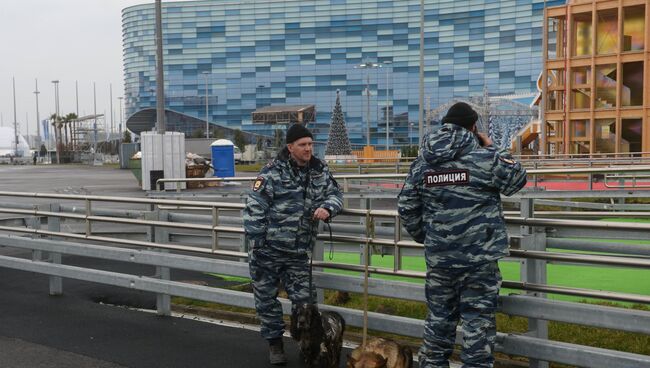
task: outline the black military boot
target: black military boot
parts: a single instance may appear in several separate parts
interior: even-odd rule
[[[269,360],[272,365],[284,365],[288,362],[283,348],[283,341],[281,337],[279,338],[269,339]]]

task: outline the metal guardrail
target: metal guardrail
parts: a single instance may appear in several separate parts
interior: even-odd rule
[[[0,234],[0,245],[24,247],[39,252],[50,252],[51,260],[21,260],[1,256],[0,266],[24,269],[51,275],[54,294],[61,289],[61,277],[70,277],[160,293],[159,313],[168,313],[168,294],[184,296],[240,306],[252,307],[252,297],[248,294],[177,283],[167,280],[118,274],[104,271],[80,269],[60,264],[60,254],[81,254],[157,265],[163,279],[170,268],[182,268],[243,276],[248,276],[246,263],[206,259],[199,255],[210,254],[239,259],[246,258],[245,249],[229,250],[219,248],[219,234],[241,235],[244,231],[238,226],[221,224],[222,211],[240,211],[242,204],[114,197],[27,193],[0,192],[0,196],[7,197],[80,201],[86,205],[69,212],[61,212],[61,204],[22,206],[0,205],[0,213],[24,216],[30,227],[0,226],[2,232],[31,234],[35,239]],[[544,251],[550,240],[541,231],[568,229],[574,231],[605,229],[616,234],[635,234],[642,239],[649,239],[650,224],[607,223],[577,220],[541,219],[526,215],[534,198],[522,196],[522,215],[506,217],[509,227],[521,228],[521,250],[513,249],[512,256],[523,260],[522,282],[506,281],[502,286],[525,291],[531,296],[501,297],[503,312],[530,318],[536,331],[533,336],[499,334],[498,350],[510,354],[527,356],[533,360],[547,360],[593,367],[637,367],[650,365],[650,357],[555,342],[546,340],[541,318],[596,326],[650,334],[650,313],[540,299],[544,293],[552,293],[650,304],[650,297],[646,296],[547,285],[543,276],[546,262],[582,263],[620,267],[650,268],[650,260],[637,257],[628,257],[548,252]],[[393,251],[395,261],[392,269],[369,266],[373,273],[424,278],[424,273],[401,269],[401,260],[406,251],[422,249],[422,245],[403,239],[397,211],[346,209],[340,218],[355,219],[358,224],[351,233],[366,233],[362,236],[339,233],[333,223],[334,242],[379,247]],[[422,321],[371,313],[370,328],[418,337],[422,334]],[[422,301],[424,294],[421,285],[372,279],[371,294]],[[114,223],[147,228],[147,241],[141,241],[94,235],[92,223]],[[317,272],[316,282],[319,287],[360,292],[360,278],[334,275]],[[166,208],[197,207],[211,211],[210,216],[204,216],[206,223],[175,223],[169,210],[160,210],[160,205]],[[209,233],[209,243],[202,246],[190,246],[170,242],[170,229]],[[140,219],[136,210],[120,211],[120,217],[113,215],[119,211],[95,208],[91,202],[135,203],[149,207],[140,212]],[[361,312],[323,305],[323,309],[334,309],[342,313],[350,325],[361,326]],[[60,219],[81,222],[85,225],[84,234],[61,231]],[[313,263],[319,267],[360,271],[363,266],[326,263],[318,260]],[[574,317],[587,309],[597,310],[602,319],[599,323],[592,315]],[[151,250],[193,252],[198,256],[187,256]],[[571,314],[572,318],[552,312],[556,307]],[[518,309],[520,305],[534,306],[535,313]],[[41,229],[41,218],[47,218],[48,230]],[[328,237],[319,234],[320,248]],[[114,248],[113,244],[137,248],[133,249]],[[75,243],[59,240],[65,238],[74,239]],[[617,325],[611,322],[613,318],[623,322]],[[103,245],[85,244],[89,241]]]
[[[177,183],[177,191],[181,190],[180,183],[189,182],[252,182],[257,179],[257,176],[249,176],[243,177],[230,177],[222,178],[218,177],[198,178],[165,178],[157,180],[156,185],[158,191],[164,191],[164,183]],[[348,180],[387,179],[404,179],[407,174],[393,174],[385,173],[383,174],[337,174],[333,175],[335,179],[343,181],[345,189]]]
[[[537,177],[541,175],[571,175],[580,174],[584,175],[622,173],[646,173],[650,172],[650,165],[636,165],[634,166],[585,167],[559,168],[527,169],[528,175],[532,177],[537,187]],[[253,177],[230,177],[222,178],[218,177],[200,178],[165,178],[157,180],[156,185],[158,191],[162,191],[165,183],[177,183],[177,191],[181,190],[181,183],[192,182],[253,182],[257,177]],[[381,174],[333,174],[334,178],[343,182],[343,188],[345,193],[348,188],[348,180],[357,180],[380,179],[385,180],[394,179],[405,179],[407,174],[403,173],[397,173],[393,174],[387,173]]]
[[[69,278],[118,286],[138,290],[176,295],[184,297],[249,308],[254,308],[252,294],[172,281],[162,278],[122,274],[108,271],[94,270],[58,264],[42,260],[36,261],[0,256],[0,266],[47,274],[57,278]],[[0,235],[0,246],[6,246],[115,260],[126,262],[246,277],[249,269],[245,263],[210,259],[192,256],[75,243],[42,239],[28,239],[14,236]],[[650,335],[650,314],[638,311],[563,302],[552,302],[524,296],[502,296],[500,302],[502,311],[521,316],[538,316],[597,327],[618,329]],[[523,355],[535,358],[557,357],[553,360],[569,364],[582,365],[586,364],[590,367],[640,367],[650,362],[650,357],[560,342],[549,343],[542,340],[520,335],[497,333],[497,351],[514,355]],[[419,338],[423,331],[423,320],[373,313],[369,313],[369,328]],[[369,279],[372,294],[388,297],[397,297],[410,300],[424,301],[423,285],[374,279]],[[329,274],[315,271],[314,281],[318,287],[325,287],[354,292],[362,292],[361,281],[357,277]],[[363,323],[361,311],[323,305],[322,310],[333,310],[342,314],[348,325],[359,326]],[[290,302],[282,298],[281,302],[284,313],[290,313]],[[457,336],[457,343],[461,343],[461,337]],[[557,314],[558,309],[564,313]],[[61,293],[62,289],[53,293]]]
[[[615,174],[613,175],[606,175],[604,179],[604,185],[608,188],[622,188],[620,189],[629,188],[633,189],[642,188],[650,188],[650,175],[625,175]],[[625,183],[625,181],[630,181],[633,183],[630,185],[621,184],[621,182]],[[639,180],[646,180],[646,182],[641,184],[637,184]],[[610,181],[615,181],[618,183],[615,185],[610,184]]]

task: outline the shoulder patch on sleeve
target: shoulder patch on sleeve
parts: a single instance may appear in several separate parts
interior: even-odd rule
[[[504,162],[508,164],[512,165],[516,164],[516,161],[514,159],[510,159],[499,156],[499,159]]]
[[[264,183],[264,178],[260,176],[254,181],[253,185],[252,190],[256,192],[260,190],[258,189],[261,189]]]

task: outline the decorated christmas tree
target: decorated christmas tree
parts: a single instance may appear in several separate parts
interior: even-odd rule
[[[335,106],[332,115],[328,140],[325,152],[325,156],[334,156],[351,155],[352,153],[346,126],[340,102],[340,94],[338,89]]]

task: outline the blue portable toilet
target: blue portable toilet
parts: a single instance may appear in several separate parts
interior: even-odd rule
[[[214,168],[214,176],[221,177],[235,177],[234,145],[232,141],[225,139],[220,139],[215,141],[211,144],[212,158],[212,165]]]

